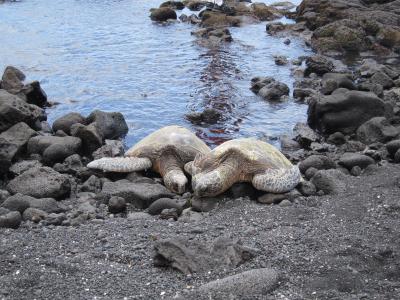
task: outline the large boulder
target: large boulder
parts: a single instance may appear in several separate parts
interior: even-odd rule
[[[21,122],[14,125],[6,131],[5,131],[0,134],[0,173],[6,173],[11,165],[14,158],[25,149],[26,144],[31,137],[36,135],[36,132],[23,122]]]
[[[108,204],[108,201],[111,197],[116,196],[124,198],[127,203],[131,203],[136,207],[141,209],[146,208],[152,203],[158,199],[163,198],[172,198],[174,195],[166,189],[163,185],[159,184],[143,183],[133,183],[127,180],[121,180],[114,182],[104,182],[101,193],[98,196],[99,199]]]
[[[37,122],[45,120],[46,118],[45,112],[40,108],[38,106],[27,103],[17,96],[11,94],[4,90],[0,90],[0,132],[4,131],[16,124],[20,122],[24,122],[33,127],[37,126]]]
[[[1,84],[1,88],[8,91],[13,91],[17,92],[17,91],[21,90],[24,85],[23,82],[25,80],[25,76],[22,71],[12,66],[7,66],[3,74]]]
[[[28,195],[37,198],[52,198],[59,199],[68,196],[71,190],[71,185],[68,176],[59,173],[48,167],[41,167],[28,170],[12,180],[11,180],[7,186],[7,190],[12,194],[20,193],[24,195]]]
[[[378,142],[384,143],[389,141],[399,136],[400,132],[400,128],[397,128],[391,125],[388,120],[384,117],[376,117],[369,120],[360,126],[357,130],[357,136],[359,140],[365,144],[370,144]]]
[[[76,137],[80,138],[82,141],[82,148],[84,153],[89,155],[91,154],[102,146],[103,141],[103,137],[102,136],[99,132],[98,127],[97,128],[96,123],[92,123],[86,126],[82,124],[78,123],[77,123],[71,126],[71,134]]]
[[[175,11],[172,8],[168,7],[161,7],[157,9],[152,9],[150,16],[150,17],[152,21],[163,22],[172,19],[172,20],[176,20],[177,19],[177,15]]]
[[[36,106],[43,107],[48,106],[47,97],[46,93],[45,92],[41,87],[40,83],[38,81],[34,81],[30,83],[25,85],[24,86],[21,91],[25,96],[27,102],[31,104],[38,105]]]
[[[128,127],[126,122],[122,114],[118,112],[104,112],[99,110],[95,110],[88,116],[86,120],[87,124],[94,123],[99,132],[103,139],[116,139],[124,137],[128,131]]]
[[[53,131],[56,132],[60,130],[64,131],[67,135],[71,134],[70,130],[72,125],[77,123],[81,124],[85,124],[86,123],[86,119],[80,114],[75,112],[71,112],[55,120],[52,127]]]
[[[385,105],[382,100],[372,93],[359,91],[344,91],[339,93],[335,93],[331,95],[313,99],[310,104],[308,111],[308,123],[312,129],[316,129],[324,133],[333,133],[339,131],[346,134],[348,133],[352,133],[362,124],[372,118],[378,116],[383,116],[385,112]]]

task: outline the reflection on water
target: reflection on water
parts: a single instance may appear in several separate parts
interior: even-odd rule
[[[274,63],[273,54],[286,55],[290,60],[307,53],[302,42],[294,38],[289,47],[283,44],[283,38],[267,36],[264,23],[247,25],[241,28],[230,28],[234,42],[216,49],[209,49],[196,45],[190,32],[198,28],[193,25],[181,23],[165,26],[152,23],[148,17],[150,8],[159,6],[161,0],[140,1],[136,0],[103,1],[27,0],[21,2],[0,4],[0,42],[2,49],[0,69],[10,64],[20,68],[27,74],[28,80],[39,79],[51,101],[61,103],[48,111],[50,122],[71,111],[78,111],[85,115],[96,109],[122,112],[126,118],[130,129],[125,143],[129,146],[158,128],[172,124],[179,124],[193,129],[210,144],[217,144],[228,139],[245,136],[272,137],[290,133],[296,122],[305,120],[306,107],[292,102],[273,104],[263,101],[249,90],[251,78],[255,76],[272,76],[292,87],[293,81],[289,66],[278,67]],[[212,108],[221,112],[221,117],[216,124],[192,124],[184,116],[193,111],[202,111],[206,108]]]

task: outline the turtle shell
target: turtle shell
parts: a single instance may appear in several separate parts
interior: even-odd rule
[[[250,165],[259,166],[262,168],[274,168],[272,169],[290,168],[294,165],[275,147],[265,142],[252,138],[244,138],[242,139],[236,139],[225,142],[211,151],[211,154],[218,159],[230,154],[234,153],[244,160],[242,166]]]
[[[156,159],[168,151],[173,153],[178,156],[185,162],[193,160],[197,153],[201,153],[205,154],[209,152],[210,148],[192,132],[184,127],[174,125],[170,126],[164,127],[152,133],[140,141],[127,151],[125,155],[133,157],[148,157],[151,159]]]

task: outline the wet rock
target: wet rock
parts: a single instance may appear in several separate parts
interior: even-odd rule
[[[235,267],[248,260],[254,256],[255,252],[253,249],[243,246],[238,239],[223,236],[218,238],[211,242],[197,242],[175,238],[161,240],[156,242],[154,246],[155,253],[154,260],[154,265],[164,267],[168,266],[176,269],[185,274],[204,272],[220,267]]]
[[[327,73],[323,75],[321,83],[322,87],[321,88],[321,92],[326,95],[330,94],[334,91],[339,88],[345,88],[349,90],[356,90],[356,86],[354,84],[352,80],[351,75],[347,74],[333,73]]]
[[[37,121],[41,121],[46,119],[45,113],[42,109],[35,105],[29,104],[24,101],[18,97],[9,93],[4,90],[0,90],[0,132],[4,131],[16,124],[22,122],[27,123],[29,126],[34,127]]]
[[[3,74],[1,82],[1,88],[8,91],[16,91],[14,92],[20,91],[23,87],[23,81],[24,81],[26,77],[23,72],[16,68],[12,66],[7,66]]]
[[[5,131],[0,134],[0,173],[6,173],[11,165],[13,160],[19,153],[23,152],[28,141],[31,137],[36,135],[37,133],[24,123],[21,122],[14,125]]]
[[[279,279],[279,275],[276,270],[267,268],[261,269],[253,269],[244,272],[207,283],[199,287],[199,293],[202,295],[206,295],[211,298],[216,297],[215,299],[223,295],[238,298],[245,298],[250,295],[253,297],[259,296],[262,298],[273,290],[278,286]]]
[[[283,152],[288,151],[296,151],[301,149],[301,144],[296,141],[286,136],[282,136],[281,138],[280,136],[280,141],[281,149]]]
[[[0,216],[0,228],[10,228],[15,229],[19,227],[21,223],[22,219],[20,212],[17,211],[13,211]]]
[[[95,110],[88,116],[86,120],[87,124],[93,123],[94,122],[97,129],[103,140],[106,139],[118,139],[124,137],[128,131],[128,127],[126,122],[122,114],[118,112],[104,112],[99,110]]]
[[[31,169],[27,171],[10,181],[7,186],[8,191],[13,194],[20,193],[26,195],[32,196],[38,198],[61,198],[69,195],[71,188],[70,182],[68,177],[57,172],[50,168],[46,167],[37,168]]]
[[[313,89],[309,88],[295,88],[293,91],[293,97],[298,101],[305,101],[307,98],[315,96],[317,93],[317,91]]]
[[[178,215],[182,214],[183,209],[187,207],[187,200],[183,199],[182,199],[161,198],[153,202],[148,208],[148,213],[152,215],[157,215],[161,213],[164,209],[170,209],[172,208],[177,209]]]
[[[191,201],[192,210],[194,211],[201,212],[208,212],[216,208],[218,204],[218,199],[214,198],[192,198]]]
[[[293,130],[294,138],[302,147],[308,149],[311,145],[313,142],[317,142],[320,138],[319,137],[307,124],[301,123],[297,123],[294,128]]]
[[[24,212],[22,216],[22,219],[25,221],[31,221],[37,223],[38,223],[42,220],[46,219],[46,218],[48,214],[45,212],[39,209],[33,208],[27,208]]]
[[[150,16],[151,20],[154,21],[160,22],[164,22],[171,19],[175,20],[177,19],[177,15],[175,11],[171,8],[167,7],[160,7],[162,8],[154,9],[152,10]]]
[[[163,185],[159,184],[139,183],[133,183],[127,180],[122,180],[114,182],[105,182],[103,185],[102,192],[97,196],[105,202],[113,196],[117,196],[121,197],[125,199],[127,203],[131,203],[136,207],[141,209],[146,208],[157,199],[164,198],[173,197],[174,195],[166,189]]]
[[[191,113],[186,115],[186,118],[191,122],[195,124],[203,124],[201,123],[210,124],[215,124],[222,118],[222,114],[218,110],[210,108],[206,108],[203,112],[197,112]]]
[[[328,137],[327,142],[336,145],[341,145],[345,143],[346,141],[346,137],[340,132],[335,132]]]
[[[274,59],[276,65],[280,66],[287,65],[288,63],[288,58],[285,56],[275,56]]]
[[[102,146],[92,153],[93,159],[99,159],[105,157],[114,157],[123,156],[124,152],[124,146],[122,142],[118,140],[105,140],[105,145]]]
[[[210,27],[214,28],[223,27],[235,27],[240,26],[241,22],[241,20],[240,16],[230,16],[223,13],[213,11],[205,10],[201,15],[202,23],[201,21],[201,26],[206,28]]]
[[[276,19],[280,17],[276,9],[263,3],[253,3],[251,6],[253,14],[261,21],[270,21]]]
[[[71,112],[55,120],[52,127],[53,131],[56,132],[59,130],[61,130],[70,136],[71,132],[70,130],[72,125],[77,124],[77,123],[85,125],[86,123],[86,119],[80,114],[75,112]]]
[[[301,181],[297,187],[297,188],[302,195],[307,197],[309,196],[316,195],[317,191],[315,186],[312,182],[306,181]]]
[[[308,123],[312,129],[313,128],[325,133],[335,133],[333,132],[351,133],[355,131],[360,125],[372,118],[378,116],[383,116],[385,112],[385,103],[375,95],[371,93],[359,91],[348,91],[341,93],[334,94],[322,97],[311,102],[308,111]]]
[[[322,155],[311,155],[300,163],[299,166],[300,171],[304,174],[309,168],[314,168],[318,170],[333,169],[336,167],[335,162],[330,158],[326,156]]]
[[[86,126],[78,123],[77,123],[71,126],[71,135],[72,135],[81,139],[82,141],[82,149],[84,153],[89,154],[93,153],[96,150],[102,146],[103,139],[96,126],[93,122],[92,124]]]
[[[110,213],[120,213],[126,210],[126,202],[124,198],[120,197],[111,197],[109,200],[108,205],[108,209]]]
[[[396,139],[398,140],[394,140],[386,144],[386,148],[389,153],[390,156],[393,157],[394,157],[395,153],[400,149],[400,139]]]
[[[27,101],[29,104],[33,104],[40,107],[45,107],[49,105],[47,101],[47,96],[45,92],[41,87],[39,82],[38,81],[34,81],[30,83],[25,85],[24,86],[21,91],[25,96]]]
[[[207,3],[207,1],[199,0],[188,0],[190,1],[185,1],[185,5],[189,10],[194,11],[198,11],[205,7]]]
[[[285,100],[285,96],[288,96],[290,91],[288,86],[284,83],[276,81],[274,81],[267,85],[266,85],[259,90],[258,95],[262,97],[263,99],[273,101],[280,101]]]
[[[168,7],[174,9],[181,10],[185,8],[185,6],[182,2],[178,1],[165,1],[167,2],[163,2],[160,6],[161,7]]]
[[[308,57],[306,60],[306,68],[304,72],[304,76],[308,76],[312,73],[314,73],[320,76],[324,75],[326,73],[331,73],[334,69],[334,64],[329,59],[324,56],[319,55],[315,55],[315,56]]]
[[[366,155],[355,153],[344,153],[341,157],[339,161],[339,164],[346,167],[350,171],[353,167],[358,166],[364,170],[367,166],[375,163],[374,159]]]
[[[257,202],[264,204],[273,204],[278,203],[287,198],[286,194],[276,194],[268,193],[258,197]]]
[[[344,191],[346,186],[345,181],[345,175],[338,170],[334,169],[328,170],[321,170],[316,173],[310,181],[316,186],[317,190],[322,190],[326,194],[339,194]]]
[[[382,142],[383,143],[393,139],[400,135],[400,129],[395,127],[390,124],[388,120],[384,117],[376,117],[369,120],[360,126],[357,130],[357,138],[362,142],[366,144],[370,144],[378,142]]]

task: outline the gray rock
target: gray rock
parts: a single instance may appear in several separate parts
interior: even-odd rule
[[[38,199],[34,198],[30,198],[30,207],[33,208],[38,209],[47,213],[60,213],[64,211],[65,210],[61,205],[59,202],[52,198],[42,198]]]
[[[345,143],[346,141],[346,137],[342,134],[344,133],[339,132],[335,132],[328,137],[327,142],[336,145],[341,145]]]
[[[8,213],[3,215],[0,215],[0,228],[11,228],[15,229],[19,227],[21,223],[22,218],[20,212],[16,211],[12,211]]]
[[[108,209],[110,213],[120,213],[126,210],[126,202],[124,198],[115,196],[109,199],[108,205]]]
[[[308,168],[304,174],[307,180],[310,180],[318,171],[319,170],[313,167],[309,167],[311,168]]]
[[[169,209],[163,209],[160,214],[159,217],[160,219],[164,219],[167,220],[172,219],[176,221],[178,219],[179,215],[178,210],[175,208],[171,208]]]
[[[357,138],[366,145],[378,142],[384,143],[397,137],[400,133],[400,129],[395,127],[390,124],[388,120],[384,117],[375,117],[362,124],[357,130]]]
[[[238,239],[234,239],[226,236],[222,236],[212,241],[196,242],[190,240],[186,240],[178,238],[173,238],[157,241],[154,246],[155,253],[154,260],[154,265],[164,267],[169,266],[178,270],[185,274],[189,274],[197,272],[204,272],[221,267],[236,267],[254,256],[255,252],[253,249],[243,246]]]
[[[279,204],[279,206],[284,207],[288,207],[293,205],[292,202],[286,199],[282,200]]]
[[[53,168],[57,171],[57,172],[69,174],[76,175],[80,172],[83,172],[88,169],[83,165],[81,158],[79,154],[75,154],[66,158],[62,164],[56,163]]]
[[[300,171],[304,174],[309,168],[314,168],[318,170],[327,169],[334,169],[336,166],[334,161],[328,157],[323,155],[312,155],[301,162],[300,161],[299,167]]]
[[[66,213],[50,213],[45,220],[45,225],[53,225],[57,226],[62,224],[67,218],[65,214]]]
[[[152,216],[147,213],[141,212],[132,212],[128,214],[127,217],[128,220],[141,220],[150,219],[151,217]]]
[[[194,211],[201,212],[208,212],[216,208],[218,204],[218,200],[220,199],[214,198],[192,198],[191,201],[192,210]]]
[[[23,220],[26,221],[31,221],[37,223],[41,221],[42,220],[46,219],[46,218],[48,214],[45,212],[39,209],[33,208],[27,208],[24,212],[22,216]]]
[[[95,207],[88,201],[86,201],[78,206],[77,211],[82,214],[96,214],[96,207]]]
[[[124,152],[124,146],[122,142],[117,140],[105,140],[105,145],[102,146],[92,153],[93,159],[99,159],[105,157],[114,157],[123,156]]]
[[[386,144],[386,148],[389,153],[390,156],[393,157],[394,157],[395,153],[400,149],[400,139],[396,140],[394,140]]]
[[[43,160],[46,164],[51,166],[58,162],[61,162],[68,157],[75,154],[76,150],[70,147],[65,147],[64,145],[60,144],[54,144],[45,149],[42,155],[43,159]]]
[[[0,216],[4,215],[10,212],[11,211],[5,208],[0,206]]]
[[[128,127],[124,118],[122,114],[118,112],[104,112],[99,110],[95,110],[88,116],[86,120],[87,124],[94,123],[99,132],[103,139],[118,139],[124,137],[128,131]]]
[[[363,169],[365,169],[367,166],[375,163],[374,159],[368,156],[362,154],[354,153],[344,153],[341,157],[338,163],[350,170],[354,167],[357,166]]]
[[[16,68],[12,66],[7,66],[3,74],[2,79],[1,88],[8,91],[12,91],[16,92],[22,89],[24,85],[23,82],[26,78],[23,72]]]
[[[394,159],[395,163],[400,163],[400,149],[398,150],[397,151],[394,156]]]
[[[280,139],[281,150],[285,152],[288,151],[288,152],[292,151],[296,151],[301,149],[301,144],[296,141],[286,136],[281,136]]]
[[[295,139],[301,146],[305,148],[309,148],[311,144],[311,143],[319,141],[319,137],[307,124],[301,123],[297,123],[294,128],[293,131]]]
[[[80,114],[75,112],[71,112],[55,120],[52,127],[54,132],[56,132],[59,130],[61,130],[67,134],[71,134],[71,126],[77,123],[85,125],[86,123],[86,119]]]
[[[71,135],[72,135],[81,139],[82,141],[82,146],[84,153],[89,154],[93,153],[96,150],[102,146],[103,140],[103,139],[96,126],[97,125],[93,123],[86,126],[80,123],[76,123],[71,126]]]
[[[49,136],[37,136],[30,139],[28,143],[27,150],[29,154],[37,153],[38,154],[44,154],[45,150],[52,146],[58,145],[66,149],[70,152],[75,153],[80,149],[82,143],[80,139],[76,137],[66,136],[67,137]],[[55,152],[61,148],[57,148],[53,150]]]
[[[22,122],[27,123],[30,127],[35,126],[37,121],[41,121],[46,119],[45,113],[42,109],[35,105],[29,104],[24,101],[17,96],[11,94],[4,90],[0,90],[0,132],[4,131],[16,124]]]
[[[307,197],[309,196],[316,195],[317,191],[315,186],[312,182],[308,181],[301,181],[297,187],[297,188],[302,195]]]
[[[316,186],[317,190],[322,190],[326,194],[338,194],[342,193],[345,189],[346,185],[345,184],[345,175],[338,170],[334,169],[328,170],[321,170],[316,173],[310,181]]]
[[[199,287],[198,291],[202,295],[207,295],[211,299],[240,299],[250,297],[264,298],[264,297],[278,286],[279,277],[278,272],[273,269],[265,268],[261,269],[254,269],[226,277],[218,280],[212,281]]]
[[[341,147],[344,152],[360,152],[365,150],[366,147],[367,146],[359,141],[349,141]]]
[[[263,99],[273,101],[278,101],[285,100],[285,96],[288,96],[290,91],[289,87],[284,83],[276,81],[275,81],[271,83],[267,85],[266,85],[259,90],[258,95],[262,97]]]
[[[355,166],[351,169],[350,173],[351,175],[356,176],[360,176],[362,172],[362,171],[361,167],[357,166]]]
[[[11,165],[14,158],[25,149],[26,144],[31,137],[37,134],[37,133],[24,123],[21,122],[14,125],[7,130],[1,133],[0,136],[0,173],[6,173]]]
[[[384,89],[388,89],[394,86],[394,82],[388,75],[381,71],[377,71],[370,79],[370,81],[374,84],[380,84]]]
[[[70,182],[68,177],[57,172],[50,168],[46,167],[37,168],[31,169],[27,171],[10,181],[7,187],[8,191],[13,194],[20,193],[26,195],[32,196],[38,198],[54,198],[58,199],[69,195],[71,188]]]
[[[236,183],[229,189],[229,193],[232,198],[235,198],[248,197],[252,199],[254,198],[254,200],[259,193],[258,190],[255,189],[252,184],[248,183]],[[213,199],[213,201],[217,203],[220,199]]]
[[[80,188],[80,191],[83,192],[89,192],[98,193],[100,192],[102,187],[102,183],[100,179],[94,175],[91,175],[82,185]]]
[[[314,73],[320,76],[324,75],[325,73],[329,73],[333,71],[334,69],[334,64],[329,59],[324,56],[319,55],[315,55],[315,56],[308,57],[306,60],[306,68],[304,72],[304,74],[306,77],[313,73]]]
[[[182,199],[161,198],[153,202],[148,208],[148,213],[152,215],[157,215],[161,213],[164,209],[169,209],[173,208],[177,210],[179,216],[182,212],[187,206],[187,200],[183,199]]]
[[[102,192],[97,196],[106,203],[111,196],[117,196],[121,197],[125,199],[127,203],[131,203],[136,207],[141,209],[146,208],[157,199],[168,197],[173,197],[174,195],[166,189],[163,185],[159,184],[139,183],[133,183],[127,180],[122,180],[114,182],[105,182],[103,185]]]
[[[351,75],[347,74],[335,73],[327,73],[323,75],[321,83],[322,87],[321,88],[321,92],[326,95],[330,94],[334,91],[339,88],[345,88],[349,90],[355,90],[356,88],[352,80]]]
[[[311,127],[327,134],[337,132],[348,133],[352,133],[363,123],[374,117],[384,115],[385,111],[385,105],[383,101],[371,93],[356,91],[346,91],[348,92],[339,93],[326,96],[313,100],[310,104],[308,112],[308,122]]]
[[[288,58],[285,56],[275,56],[274,59],[276,65],[280,66],[287,65],[288,63]]]
[[[8,198],[2,203],[1,207],[8,209],[10,211],[18,211],[22,214],[26,209],[30,207],[31,202],[34,198],[32,197],[23,195],[18,193]]]
[[[6,190],[4,190],[0,189],[0,206],[9,196],[10,198],[10,195],[8,191]]]

